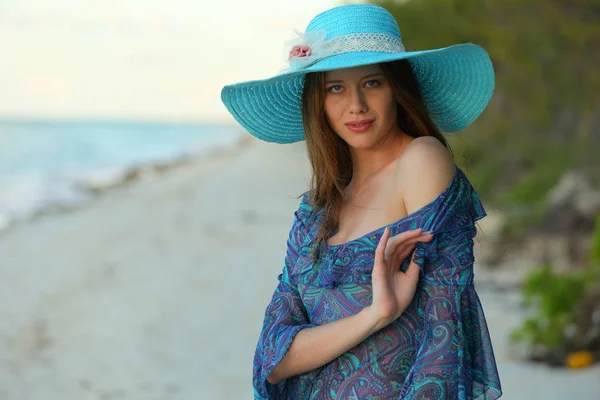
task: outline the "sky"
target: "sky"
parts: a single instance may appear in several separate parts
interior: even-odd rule
[[[294,38],[293,29],[303,31],[310,20],[317,14],[343,2],[336,0],[211,0],[17,0],[0,0],[0,118],[68,118],[170,120],[213,122],[233,122],[220,100],[220,91],[224,85],[241,81],[268,78],[285,66],[284,41]]]

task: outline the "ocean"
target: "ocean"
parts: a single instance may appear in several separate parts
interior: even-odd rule
[[[199,157],[219,148],[233,146],[244,132],[239,126],[195,123],[126,122],[98,121],[0,120],[0,231],[12,220],[22,219],[52,206],[77,204],[88,201],[92,196],[89,191],[82,190],[82,182],[109,182],[131,168],[147,165],[168,163],[185,156]]]

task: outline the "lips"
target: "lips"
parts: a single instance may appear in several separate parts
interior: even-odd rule
[[[366,132],[372,125],[374,120],[372,119],[365,119],[363,120],[357,121],[353,121],[345,124],[349,130],[353,132],[358,133]]]
[[[370,123],[374,121],[373,119],[365,119],[357,121],[352,121],[345,124],[350,127],[350,126],[354,127],[357,125],[362,125]]]

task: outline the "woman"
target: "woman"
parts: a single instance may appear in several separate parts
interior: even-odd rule
[[[396,21],[384,8],[371,5],[343,5],[317,15],[295,43],[288,43],[290,67],[273,78],[225,86],[221,97],[230,112],[251,134],[265,141],[284,143],[305,140],[313,172],[311,189],[303,196],[291,227],[283,270],[266,312],[254,359],[253,381],[255,399],[498,399],[502,393],[491,343],[481,304],[473,286],[473,241],[476,221],[487,214],[464,173],[455,165],[442,132],[455,132],[471,124],[485,108],[493,92],[493,70],[486,51],[469,43],[431,51],[405,52]]]

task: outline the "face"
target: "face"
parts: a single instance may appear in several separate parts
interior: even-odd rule
[[[394,130],[396,126],[396,102],[393,98],[391,87],[378,65],[368,65],[340,70],[328,71],[325,74],[325,115],[332,129],[352,148],[373,148],[389,139],[396,134]],[[357,121],[364,121],[364,126],[355,125]]]

